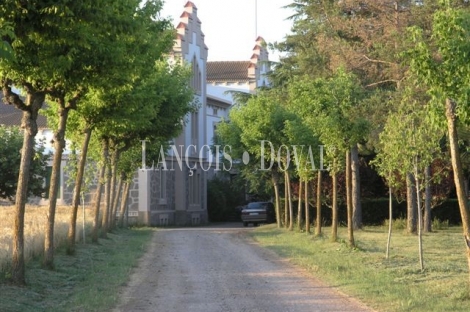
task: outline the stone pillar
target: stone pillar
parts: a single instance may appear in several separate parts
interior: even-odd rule
[[[151,171],[154,170],[144,169],[139,169],[138,174],[139,181],[138,183],[139,187],[138,208],[138,224],[150,226],[150,206],[151,200],[150,196],[151,194],[150,187]]]

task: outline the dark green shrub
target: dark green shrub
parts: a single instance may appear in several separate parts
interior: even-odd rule
[[[240,219],[240,211],[236,208],[244,204],[244,191],[239,188],[237,184],[230,181],[231,180],[216,177],[215,179],[209,180],[207,185],[208,189],[208,204],[207,202],[209,220],[212,222],[239,221]]]
[[[0,126],[0,198],[4,198],[13,201],[15,197],[19,172],[21,157],[21,151],[23,144],[23,132],[17,127],[10,127]],[[30,174],[28,188],[28,196],[41,196],[45,191],[45,178],[47,174],[46,166],[49,155],[45,153],[44,143],[36,144],[34,152],[32,156]]]

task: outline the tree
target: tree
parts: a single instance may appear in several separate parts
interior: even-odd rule
[[[364,119],[356,115],[363,93],[354,76],[346,73],[341,69],[332,78],[319,78],[312,80],[307,77],[296,80],[289,89],[292,105],[305,122],[326,146],[326,155],[330,160],[330,174],[332,178],[333,199],[332,204],[332,240],[336,242],[337,236],[337,174],[342,168],[343,156],[367,136],[368,124]],[[354,246],[354,239],[350,234],[350,245]],[[353,226],[351,221],[347,227]]]
[[[396,112],[390,114],[384,129],[380,137],[380,149],[375,162],[381,175],[388,180],[390,188],[398,186],[401,181],[399,179],[404,177],[412,183],[417,205],[417,219],[420,267],[424,269],[423,261],[422,242],[422,220],[421,203],[422,193],[425,189],[427,180],[425,174],[426,170],[438,156],[441,150],[440,141],[443,135],[443,131],[434,123],[430,119],[428,115],[429,107],[423,100],[416,96],[415,88],[410,86],[404,94],[400,109]]]
[[[245,104],[238,105],[232,108],[229,116],[230,122],[223,123],[218,127],[217,134],[221,141],[232,145],[232,155],[239,155],[239,160],[245,151],[257,161],[261,165],[256,168],[255,174],[251,175],[254,183],[259,183],[260,177],[271,180],[275,196],[277,226],[281,226],[279,185],[280,173],[284,173],[286,178],[286,172],[288,167],[286,149],[280,147],[289,142],[284,133],[286,121],[294,118],[294,115],[286,110],[283,101],[285,101],[285,95],[277,89],[261,90],[256,96],[252,96]],[[242,171],[251,170],[254,168],[246,166]]]
[[[463,233],[466,243],[465,247],[469,267],[470,269],[470,213],[464,187],[462,166],[458,144],[458,136],[457,127],[458,121],[468,125],[468,107],[470,91],[470,65],[467,60],[470,52],[470,22],[470,16],[468,10],[452,7],[453,1],[443,1],[441,9],[435,12],[430,36],[426,37],[422,28],[416,27],[410,30],[415,46],[409,50],[408,58],[411,71],[417,75],[421,83],[428,88],[434,104],[431,115],[437,119],[445,114],[447,121],[447,128],[449,139],[449,145],[456,189],[462,221]]]
[[[34,138],[38,131],[37,124],[37,117],[39,109],[42,107],[45,97],[44,91],[35,91],[30,84],[24,85],[26,90],[28,90],[28,95],[24,101],[16,94],[10,90],[12,81],[8,79],[2,79],[3,94],[7,102],[18,107],[23,110],[23,115],[21,127],[24,131],[19,174],[16,192],[15,213],[15,218],[13,234],[13,242],[12,265],[11,269],[12,273],[12,280],[14,284],[21,285],[25,284],[24,243],[24,219],[26,200],[27,202],[29,180],[31,169],[31,161],[34,151]]]
[[[292,161],[295,165],[295,171],[299,178],[299,196],[298,219],[299,227],[300,229],[301,217],[302,188],[305,194],[305,214],[306,232],[310,234],[310,219],[309,212],[308,189],[308,182],[313,179],[316,171],[320,172],[323,170],[321,162],[321,150],[320,142],[316,134],[303,121],[300,115],[297,115],[292,105],[287,108],[292,109],[291,113],[294,113],[294,118],[286,122],[285,134],[292,149]],[[305,187],[301,188],[303,183],[305,183]]]
[[[72,209],[71,217],[74,223],[73,229],[69,224],[68,236],[67,239],[70,243],[72,237],[75,244],[76,236],[75,225],[78,212],[78,206],[82,199],[82,205],[85,205],[85,194],[90,191],[93,181],[96,177],[96,166],[92,161],[84,162],[82,167],[82,158],[87,156],[88,144],[91,138],[91,130],[90,133],[86,133],[80,151],[73,142],[70,147],[70,151],[64,170],[67,174],[68,178],[65,182],[67,187],[73,188]],[[66,248],[66,253],[70,255],[74,253],[74,250],[70,248],[70,244],[68,244]],[[85,229],[83,229],[83,243],[85,243]],[[83,208],[83,214],[85,214],[85,210]],[[85,215],[83,215],[83,220],[85,220]],[[76,183],[80,183],[79,187]],[[77,209],[73,209],[76,205]],[[87,164],[86,168],[84,164]]]
[[[270,77],[276,86],[285,86],[293,77],[306,75],[313,79],[320,77],[329,78],[340,68],[344,68],[346,72],[354,74],[365,89],[374,92],[375,99],[382,98],[373,105],[368,105],[366,113],[361,116],[374,125],[371,135],[361,142],[361,149],[353,145],[351,151],[353,224],[355,228],[360,228],[362,223],[360,199],[359,153],[373,153],[374,147],[383,125],[383,103],[394,105],[388,99],[401,90],[403,81],[406,75],[407,67],[402,61],[400,53],[408,49],[406,27],[416,25],[429,30],[433,12],[440,1],[425,1],[418,4],[414,1],[407,0],[387,1],[364,0],[323,1],[297,0],[289,6],[296,12],[292,17],[294,22],[291,34],[287,36],[284,42],[274,44],[274,48],[286,53],[274,67],[274,71]],[[457,1],[453,1],[454,5],[466,5]]]

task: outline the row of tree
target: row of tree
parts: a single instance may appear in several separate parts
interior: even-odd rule
[[[15,201],[16,206],[11,274],[14,284],[25,284],[24,243],[24,217],[32,168],[38,113],[45,112],[49,126],[54,129],[53,138],[54,151],[49,192],[48,222],[45,226],[44,267],[54,268],[54,221],[60,178],[60,166],[67,139],[73,152],[69,158],[76,160],[74,189],[68,238],[67,253],[74,254],[76,217],[86,175],[87,162],[98,165],[99,181],[95,199],[96,204],[92,240],[97,241],[101,230],[102,237],[114,227],[117,207],[121,194],[121,223],[131,177],[139,165],[141,140],[165,144],[179,133],[184,125],[184,116],[196,108],[189,82],[190,71],[182,64],[169,62],[168,58],[173,46],[175,32],[170,21],[160,17],[162,1],[117,0],[112,2],[101,0],[67,1],[27,1],[5,0],[0,5],[0,25],[2,40],[0,59],[0,79],[5,103],[15,106],[23,112],[22,124],[23,142]],[[104,186],[104,200],[100,196]],[[105,207],[99,208],[102,201]]]
[[[359,168],[359,153],[374,155],[373,165],[390,187],[390,195],[405,188],[408,202],[408,230],[419,234],[420,263],[423,268],[421,240],[422,228],[430,230],[431,185],[437,183],[445,176],[447,163],[451,164],[462,220],[466,251],[470,266],[469,220],[464,174],[466,159],[461,157],[458,132],[468,126],[470,67],[468,60],[470,53],[470,10],[468,1],[396,1],[354,0],[330,1],[297,0],[289,6],[294,9],[292,34],[272,46],[285,54],[270,75],[272,86],[249,98],[241,98],[237,106],[231,111],[230,120],[218,128],[218,140],[231,146],[240,159],[245,151],[259,161],[275,158],[276,162],[267,171],[247,166],[241,169],[243,176],[249,180],[252,187],[259,185],[260,177],[272,182],[275,197],[278,226],[281,226],[279,190],[283,173],[286,194],[284,224],[293,229],[293,211],[290,188],[293,174],[305,187],[299,189],[299,213],[303,197],[307,205],[308,182],[317,180],[317,213],[321,213],[321,188],[323,175],[319,164],[324,161],[331,177],[332,239],[337,240],[338,208],[338,174],[344,176],[348,221],[349,245],[354,246],[353,230],[361,227]],[[260,147],[260,141],[271,141],[275,154]],[[322,215],[316,215],[316,233],[321,234]],[[425,198],[426,223],[422,219],[421,198]],[[318,147],[312,152],[307,148],[321,146],[325,151],[324,160]]]

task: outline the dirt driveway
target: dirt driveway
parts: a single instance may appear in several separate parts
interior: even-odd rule
[[[153,236],[151,246],[132,275],[130,281],[120,294],[121,303],[113,311],[155,311],[164,312],[168,311],[183,312],[270,311],[372,311],[353,298],[349,298],[322,283],[304,271],[293,266],[247,239],[244,232],[253,228],[241,228],[239,224],[226,224],[218,226],[159,230]]]

